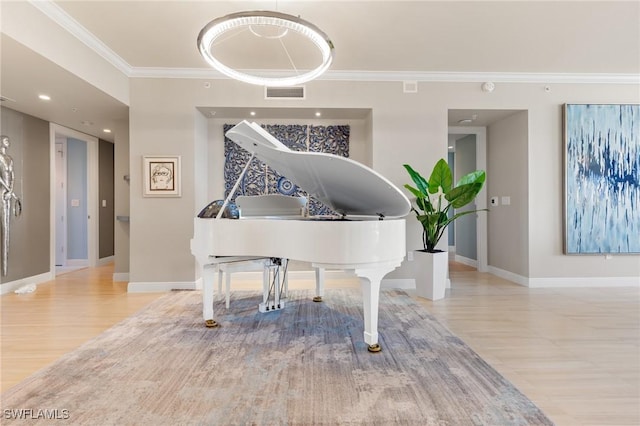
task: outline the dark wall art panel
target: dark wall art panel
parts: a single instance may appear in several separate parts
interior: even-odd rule
[[[314,152],[324,152],[349,158],[349,145],[350,125],[323,126],[307,125],[260,125],[277,139],[293,151]],[[322,215],[335,215],[332,210],[319,201],[308,195],[287,178],[281,175],[261,161],[254,158],[232,198],[232,202],[238,195],[253,195],[280,194],[290,196],[306,196],[309,200],[309,215],[315,216]],[[241,174],[251,155],[225,136],[224,145],[225,162],[224,167],[225,199]],[[223,127],[224,134],[235,125],[226,123]]]

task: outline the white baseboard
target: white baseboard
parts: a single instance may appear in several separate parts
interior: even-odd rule
[[[640,287],[640,277],[562,277],[534,278],[526,277],[491,266],[489,266],[489,273],[526,287],[533,288],[577,288],[600,287]]]
[[[41,274],[21,279],[0,284],[0,294],[3,295],[12,292],[21,287],[25,285],[32,284],[38,284],[49,281],[55,279],[55,274],[51,272]]]
[[[603,287],[640,287],[640,277],[568,277],[570,278],[561,277],[557,278],[529,278],[529,287],[534,288],[570,288]]]
[[[161,292],[165,292],[173,290],[196,290],[196,282],[129,282],[127,290],[130,293],[140,293]]]
[[[492,266],[488,266],[488,272],[492,274],[507,280],[523,286],[528,287],[529,285],[529,278]]]
[[[462,264],[473,267],[477,268],[478,266],[478,261],[474,259],[469,258],[462,256],[456,254],[454,258],[455,261]]]
[[[125,273],[113,273],[113,281],[117,281],[120,282],[125,281],[129,281],[129,273],[127,272]]]

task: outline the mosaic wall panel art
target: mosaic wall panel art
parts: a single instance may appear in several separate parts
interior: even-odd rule
[[[324,152],[349,158],[349,144],[350,126],[346,125],[325,126],[303,125],[260,125],[277,139],[293,151]],[[309,215],[332,215],[336,213],[316,199],[303,191],[287,178],[281,175],[261,161],[254,158],[246,173],[232,198],[233,201],[239,195],[251,195],[280,194],[290,196],[304,196],[309,199]],[[250,157],[249,153],[225,137],[224,144],[225,163],[224,168],[225,197],[227,197],[238,179]],[[224,124],[223,129],[225,134],[234,125]]]
[[[565,112],[565,254],[640,253],[640,105],[588,104],[566,104]]]

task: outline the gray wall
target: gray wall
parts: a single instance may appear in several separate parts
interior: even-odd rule
[[[124,178],[129,176],[129,135],[128,120],[122,120],[117,122],[113,129],[115,137],[114,152],[114,188],[115,192],[114,201],[114,207],[116,218],[120,216],[128,219],[130,211],[129,207],[130,187],[128,180]],[[128,280],[129,268],[129,254],[130,222],[123,220],[116,220],[114,228],[114,279],[124,281]]]
[[[99,144],[99,201],[100,205],[99,210],[99,245],[98,258],[103,259],[114,255],[114,144],[100,139]]]
[[[0,283],[8,283],[36,276],[50,272],[50,139],[49,122],[3,107],[0,110],[1,134],[9,136],[12,144],[7,153],[13,157],[16,177],[15,192],[22,199],[23,213],[19,218],[11,218],[9,260],[9,275],[0,278]],[[68,155],[69,168],[67,209],[70,222],[71,233],[68,237],[68,259],[87,259],[87,226],[86,181],[87,167],[85,142],[69,138],[70,151]],[[101,199],[107,199],[107,206],[114,206],[113,195],[113,153],[109,161],[109,147],[113,151],[113,144],[101,140],[107,150],[101,152],[99,176]],[[111,222],[111,232],[108,228],[108,223],[99,230],[100,258],[113,255],[113,213],[100,210],[100,221]],[[80,207],[71,207],[70,199],[80,199]],[[105,239],[108,245],[111,240],[110,249],[102,250]]]
[[[50,227],[49,212],[50,189],[49,185],[50,161],[49,123],[31,116],[4,107],[0,107],[0,133],[9,136],[12,145],[7,152],[14,159],[15,183],[14,192],[22,199],[23,213],[19,218],[12,217],[10,229],[9,268],[7,276],[0,276],[0,282],[6,283],[49,272],[50,267],[49,244]]]
[[[523,276],[529,276],[529,215],[530,207],[535,211],[546,202],[529,204],[529,177],[533,173],[547,174],[553,173],[548,161],[536,165],[530,174],[528,156],[528,141],[529,129],[528,112],[519,112],[489,126],[487,130],[487,163],[489,172],[487,181],[488,197],[499,197],[499,206],[492,206],[488,202],[488,262],[491,266]],[[561,175],[557,175],[549,192],[555,192],[562,189]],[[539,233],[549,233],[549,228],[537,222]],[[503,196],[510,197],[510,205],[503,205]],[[560,216],[562,211],[560,203],[555,214]],[[542,199],[549,203],[550,193]]]

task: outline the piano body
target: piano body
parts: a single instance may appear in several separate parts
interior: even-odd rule
[[[276,216],[244,217],[240,210],[240,219],[223,219],[195,218],[191,250],[203,270],[203,317],[211,326],[213,322],[213,270],[218,262],[250,258],[273,258],[292,259],[311,263],[317,270],[332,269],[350,270],[358,276],[363,291],[364,339],[373,353],[379,350],[377,326],[380,284],[383,277],[400,265],[406,253],[404,216],[410,212],[410,201],[396,186],[375,171],[350,159],[329,154],[292,151],[257,124],[243,121],[228,131],[226,136],[331,208],[342,217],[334,219],[307,217],[280,217]]]

